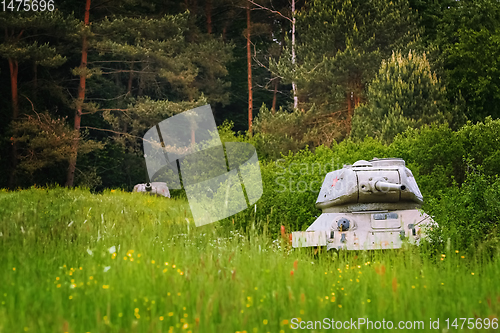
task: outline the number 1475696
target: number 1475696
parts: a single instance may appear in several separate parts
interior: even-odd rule
[[[463,330],[464,329],[473,329],[477,330],[484,329],[492,329],[496,330],[499,326],[498,318],[483,318],[485,319],[479,318],[457,318],[453,319],[449,318],[445,320],[447,325],[446,329],[451,329],[451,328]]]
[[[0,0],[0,7],[3,11],[18,12],[22,11],[26,12],[31,11],[54,11],[55,7],[54,4],[54,0]]]

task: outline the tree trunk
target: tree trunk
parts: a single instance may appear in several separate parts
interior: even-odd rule
[[[277,96],[278,88],[280,83],[280,79],[279,77],[275,77],[274,86],[272,108],[271,110],[273,115],[275,113],[277,101]],[[282,53],[285,42],[285,37],[286,33],[285,26],[282,26],[282,36],[281,40],[280,51],[278,56],[278,60],[280,58]]]
[[[277,94],[280,78],[278,77],[276,77],[274,81],[274,90],[273,95],[272,108],[271,110],[273,115],[275,113],[277,100]]]
[[[207,33],[210,34],[212,33],[212,0],[206,0],[205,12],[206,16],[207,29]]]
[[[247,37],[246,35],[247,43],[247,54],[248,76],[248,131],[250,136],[252,136],[252,125],[253,97],[252,84],[251,49],[251,42],[250,40],[251,32],[250,9],[250,5],[247,1],[246,13],[247,17]]]
[[[12,108],[12,120],[16,121],[19,115],[18,92],[18,61],[14,59],[9,58],[8,60],[9,64],[11,84]],[[11,168],[9,180],[9,188],[14,189],[17,183],[16,170],[18,162],[17,144],[13,139],[12,146],[12,153]]]
[[[347,119],[347,129],[348,133],[350,132],[351,128],[351,123],[353,111],[353,94],[354,94],[351,90],[347,95],[347,112],[348,110]]]
[[[12,103],[13,117],[14,121],[18,117],[19,113],[18,98],[18,61],[14,59],[8,58],[10,72],[11,88]]]
[[[130,71],[129,78],[127,86],[127,93],[130,97],[131,95],[131,93],[133,81],[133,72],[134,66],[133,61],[130,65]]]
[[[75,114],[74,125],[75,137],[72,146],[72,153],[69,164],[66,183],[66,187],[72,187],[74,182],[74,175],[76,168],[76,163],[77,159],[80,135],[80,130],[82,110],[85,97],[86,73],[88,49],[88,43],[86,34],[84,34],[82,41],[82,54],[80,68],[80,83],[78,89],[78,95],[77,106]],[[90,22],[90,18],[89,16],[91,0],[86,0],[85,15],[84,22],[85,26],[89,26]]]
[[[295,10],[295,0],[292,0],[292,63],[293,71],[295,71],[296,56],[295,51],[295,29],[296,25]],[[292,83],[293,94],[294,102],[294,109],[298,109],[298,99],[297,86],[295,80]]]
[[[33,68],[34,76],[33,89],[33,93],[36,100],[38,93],[38,67],[36,62],[35,62]]]

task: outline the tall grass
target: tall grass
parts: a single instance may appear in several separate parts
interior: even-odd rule
[[[107,191],[97,196],[81,189],[32,189],[23,191],[0,193],[0,332],[284,332],[291,332],[292,320],[321,321],[326,317],[344,321],[364,317],[374,321],[424,321],[424,331],[430,331],[429,319],[440,320],[440,330],[446,327],[445,318],[498,318],[500,311],[500,263],[499,259],[471,258],[451,248],[438,256],[427,255],[424,248],[409,247],[401,250],[346,253],[315,253],[310,249],[292,250],[286,240],[270,238],[266,221],[250,221],[246,230],[238,230],[230,223],[224,226],[217,223],[198,228],[187,223],[191,218],[187,202],[118,191]],[[327,330],[316,327],[317,332]]]

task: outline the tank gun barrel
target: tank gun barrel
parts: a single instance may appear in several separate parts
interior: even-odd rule
[[[376,191],[377,190],[383,192],[393,191],[404,190],[406,189],[406,186],[402,184],[398,184],[381,181],[377,181],[375,184]]]

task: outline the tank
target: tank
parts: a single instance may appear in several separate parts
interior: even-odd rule
[[[350,250],[396,249],[401,248],[404,241],[417,245],[419,241],[425,234],[426,228],[430,228],[434,223],[430,216],[423,212],[420,208],[423,203],[423,198],[411,171],[407,168],[403,159],[395,158],[389,158],[381,159],[375,158],[369,161],[361,160],[356,162],[352,165],[346,165],[341,169],[330,172],[325,177],[316,202],[316,207],[322,210],[322,214],[304,231],[292,232],[292,247],[326,246],[327,249]]]

